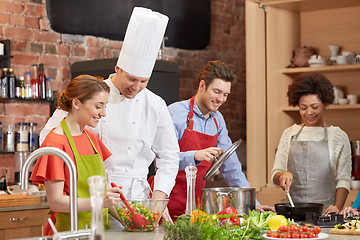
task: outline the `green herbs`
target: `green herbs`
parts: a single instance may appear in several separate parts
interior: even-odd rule
[[[166,234],[165,235],[164,240],[186,240],[190,239],[195,240],[213,240],[244,239],[262,239],[261,229],[257,227],[251,227],[249,222],[245,225],[241,223],[241,226],[228,224],[223,224],[219,221],[215,221],[210,214],[209,220],[203,221],[198,221],[192,222],[189,217],[183,216],[179,217],[176,223],[172,225],[166,222],[163,225],[165,229]]]
[[[244,216],[245,222],[242,224],[246,224],[249,223],[249,226],[252,227],[257,227],[261,229],[262,230],[269,230],[268,222],[271,217],[275,215],[276,215],[276,213],[269,211],[262,212],[255,210],[251,210],[253,211],[250,211],[248,216]]]
[[[132,215],[128,208],[125,206],[121,207],[123,208],[118,208],[117,211],[119,213],[120,221],[125,228],[129,231],[153,231],[156,226],[157,228],[157,223],[160,216],[160,212],[155,212],[151,210],[139,203],[134,202],[129,205],[133,208],[134,212],[143,215],[146,221],[146,225],[143,227],[136,225],[134,221],[132,219]]]

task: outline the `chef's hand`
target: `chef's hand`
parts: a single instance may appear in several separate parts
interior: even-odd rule
[[[323,215],[327,216],[328,215],[333,212],[337,214],[341,211],[334,205],[330,205],[325,211]]]
[[[167,195],[163,192],[159,190],[155,190],[152,195],[152,199],[166,199]],[[171,218],[167,207],[166,207],[162,215],[163,220],[173,224],[173,222]]]
[[[222,150],[220,148],[216,147],[212,147],[204,149],[197,151],[194,155],[194,159],[197,161],[206,161],[211,162],[215,160],[215,158],[219,157],[219,156],[222,152]]]
[[[350,207],[346,207],[342,210],[341,210],[339,214],[341,214],[345,216],[346,218],[347,213],[351,212],[351,214],[352,212],[354,216],[358,216],[359,214],[359,210],[355,208]]]
[[[282,188],[284,191],[289,192],[289,190],[293,180],[293,176],[291,172],[285,172],[281,174],[279,178],[279,184]]]
[[[121,200],[120,198],[120,194],[122,194],[121,186],[116,186],[118,187],[114,187],[107,189],[107,190],[105,194],[103,204],[104,208],[108,208],[116,204]]]
[[[259,205],[254,209],[261,211],[259,212],[270,211],[275,212],[275,207],[273,206],[263,205]]]

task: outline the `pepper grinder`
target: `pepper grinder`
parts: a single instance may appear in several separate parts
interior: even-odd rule
[[[104,229],[103,210],[102,212],[103,206],[103,201],[105,185],[105,179],[104,177],[95,175],[96,176],[91,176],[88,178],[89,192],[90,192],[91,210],[92,215],[91,222],[91,232],[90,239],[93,240],[103,240],[104,238]]]
[[[187,183],[187,198],[185,214],[187,215],[191,215],[193,211],[196,207],[195,196],[195,184],[196,178],[197,168],[191,164],[185,168]]]

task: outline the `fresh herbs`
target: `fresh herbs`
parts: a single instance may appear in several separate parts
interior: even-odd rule
[[[269,230],[269,227],[268,222],[271,217],[277,214],[275,213],[270,211],[266,211],[262,212],[255,210],[251,210],[248,216],[244,216],[244,220],[245,218],[244,224],[250,223],[249,224],[249,226],[252,227],[257,227],[261,229],[262,230]]]

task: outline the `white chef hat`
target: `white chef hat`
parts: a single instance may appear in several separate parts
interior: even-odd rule
[[[130,74],[138,77],[149,78],[153,70],[160,46],[162,42],[165,31],[169,18],[161,13],[155,12],[150,9],[139,7],[134,7],[126,32],[121,51],[116,65]]]

